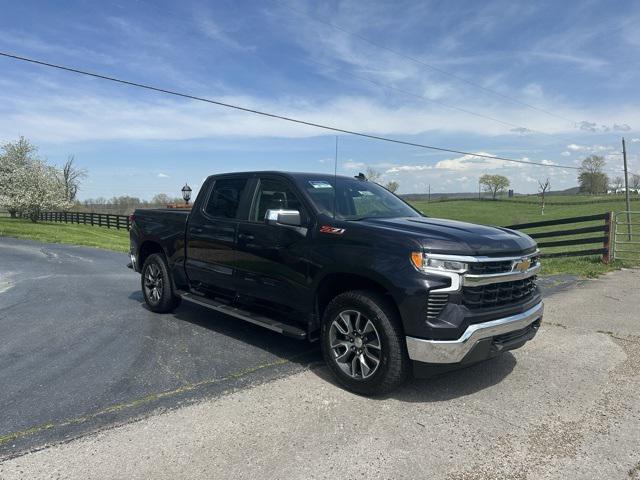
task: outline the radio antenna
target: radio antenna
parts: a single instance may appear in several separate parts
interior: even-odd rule
[[[333,218],[335,222],[336,215],[337,193],[337,174],[338,152],[338,135],[335,138],[335,145],[334,168],[334,191],[333,214]]]

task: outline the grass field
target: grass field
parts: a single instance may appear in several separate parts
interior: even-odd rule
[[[541,215],[539,206],[527,203],[521,203],[513,201],[470,201],[422,202],[413,202],[414,206],[428,216],[466,221],[491,225],[505,226],[514,224],[603,213],[612,211],[616,212],[626,210],[624,199],[617,199],[613,201],[594,203],[592,197],[570,197],[573,202],[577,198],[584,200],[573,205],[555,205],[559,198],[567,198],[558,196],[559,197],[550,197],[546,203],[544,216]],[[636,207],[640,211],[640,204],[634,203],[632,209]]]
[[[477,223],[500,226],[572,217],[624,211],[626,209],[623,196],[612,200],[608,197],[576,196],[556,196],[547,198],[544,217],[541,213],[538,205],[516,201],[475,201],[471,200],[435,202],[413,202],[413,205],[425,214],[432,217],[452,219]],[[574,257],[572,258],[546,259],[543,263],[543,274],[572,273],[587,277],[593,277],[622,266],[634,265],[640,262],[618,262],[612,265],[606,265],[601,262],[600,257]],[[526,233],[560,230],[602,224],[602,220],[573,226],[559,226],[543,227],[526,231]],[[595,244],[547,249],[548,252],[598,248],[603,245]],[[580,238],[598,235],[592,233],[564,238]],[[633,202],[632,209],[640,210],[640,204]],[[525,197],[528,201],[532,201],[533,197]],[[635,227],[635,232],[640,233],[640,229]]]
[[[625,210],[624,198],[577,196],[553,196],[548,198],[544,216],[541,215],[539,206],[519,200],[523,198],[531,202],[535,197],[517,197],[518,201],[483,201],[471,200],[423,202],[412,202],[414,206],[429,216],[500,226],[522,223],[611,212],[619,212]],[[129,243],[127,231],[73,224],[53,223],[40,223],[34,224],[26,220],[0,217],[0,236],[6,236],[58,243],[67,243],[127,252]],[[543,264],[543,274],[569,273],[588,277],[592,277],[619,267],[640,264],[640,261],[623,264],[603,265],[599,257],[575,257],[573,258],[546,259]],[[550,252],[559,250],[599,248],[600,244],[569,247],[561,247],[545,250]],[[527,233],[563,229],[563,225],[527,230]],[[640,210],[640,203],[634,202],[631,209]],[[579,225],[580,227],[602,223],[602,221]],[[640,234],[640,227],[634,227],[636,232]],[[598,236],[592,233],[582,236]],[[567,225],[567,229],[575,227]]]
[[[128,252],[129,244],[129,238],[128,231],[72,224],[56,223],[33,223],[28,220],[20,219],[13,219],[6,217],[0,217],[0,237],[4,236],[34,240],[43,242],[72,244],[112,250],[120,252]]]

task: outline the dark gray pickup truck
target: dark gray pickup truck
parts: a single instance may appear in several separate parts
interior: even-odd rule
[[[301,340],[320,341],[324,358],[339,384],[361,394],[377,394],[398,387],[408,375],[424,376],[487,359],[525,344],[537,333],[544,309],[535,280],[540,267],[537,245],[529,236],[507,229],[425,217],[392,193],[361,176],[355,178],[306,173],[251,172],[214,175],[206,180],[190,212],[171,210],[136,210],[131,231],[131,266],[141,274],[141,284],[147,306],[154,312],[170,312],[185,300]]]

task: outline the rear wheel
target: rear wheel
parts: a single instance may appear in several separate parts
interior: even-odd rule
[[[322,348],[324,359],[338,382],[346,388],[357,393],[368,395],[376,395],[391,391],[399,386],[405,379],[409,370],[409,363],[404,336],[396,311],[383,296],[370,291],[350,291],[335,297],[326,308],[322,323]]]
[[[152,254],[146,260],[142,268],[141,283],[144,298],[146,303],[150,310],[159,313],[165,313],[173,310],[180,304],[181,298],[175,295],[167,263],[163,255],[159,254]]]

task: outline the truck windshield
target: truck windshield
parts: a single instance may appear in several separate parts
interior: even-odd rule
[[[302,180],[302,185],[318,210],[327,215],[332,216],[335,208],[335,217],[344,220],[361,220],[367,218],[381,218],[420,217],[419,213],[387,190],[374,182],[339,177],[335,179],[331,177],[310,177]],[[335,188],[335,180],[337,180],[337,194]]]

